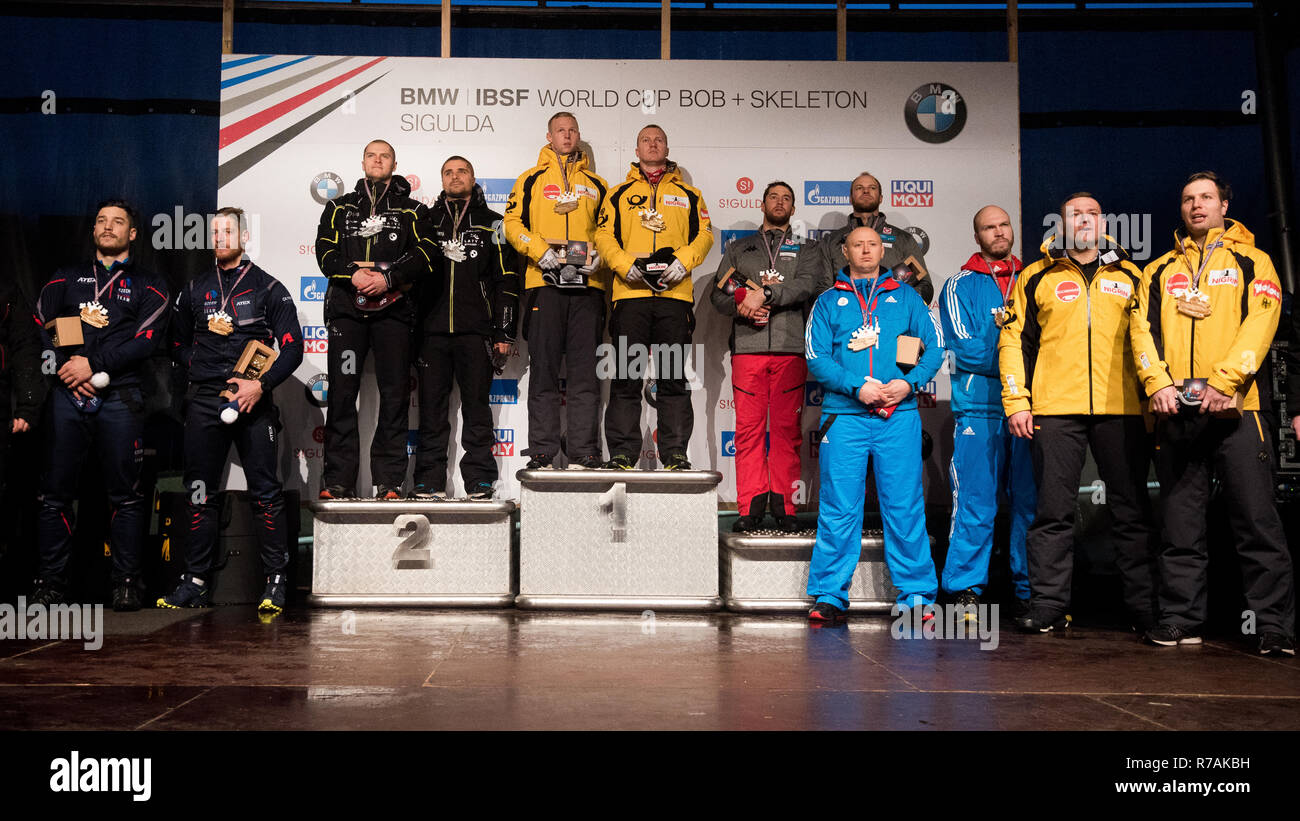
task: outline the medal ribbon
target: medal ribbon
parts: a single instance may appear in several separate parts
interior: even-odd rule
[[[226,297],[226,292],[222,286],[221,273],[220,267],[218,265],[217,272],[218,287],[221,299],[217,313],[223,313],[230,297]],[[251,260],[236,268],[239,274],[230,290],[231,298],[233,296],[243,278],[246,274],[251,266]]]
[[[1204,249],[1201,261],[1194,278],[1192,282],[1192,290],[1199,290],[1199,283],[1203,273],[1208,264],[1213,252],[1223,245],[1221,238]],[[1190,261],[1186,255],[1185,251],[1179,249],[1190,272],[1192,268]]]
[[[458,213],[453,214],[449,204],[449,200],[444,200],[444,207],[449,218],[453,219],[453,226],[451,234],[451,241],[458,241],[459,231],[459,227],[468,211],[468,200],[463,208],[458,209]]]
[[[883,274],[878,274],[872,282],[867,298],[865,300],[855,285],[853,289],[858,301],[859,301],[864,322],[864,327],[871,327],[876,303],[876,295],[877,289],[881,281],[884,277]],[[872,303],[869,310],[867,305],[868,302]],[[852,284],[852,278],[849,283]]]
[[[119,268],[109,279],[101,289],[98,284],[97,270],[92,262],[92,275],[95,280],[94,302],[99,303],[101,297],[112,285],[121,274],[123,269]]]
[[[769,258],[769,270],[775,271],[777,266],[776,261],[779,254],[779,250],[784,244],[789,234],[789,227],[783,230],[782,235],[775,248],[770,247],[768,240],[769,232],[763,232],[763,246]]]

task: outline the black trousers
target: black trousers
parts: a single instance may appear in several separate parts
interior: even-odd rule
[[[1207,573],[1206,515],[1212,476],[1220,481],[1241,566],[1247,605],[1256,615],[1256,632],[1275,631],[1294,637],[1295,615],[1293,568],[1281,520],[1274,502],[1272,449],[1258,411],[1247,411],[1241,419],[1220,419],[1207,415],[1179,415],[1157,423],[1156,469],[1160,482],[1164,529],[1159,561],[1161,583],[1159,595],[1161,622],[1194,629],[1204,624],[1207,614]]]
[[[210,581],[219,527],[219,507],[217,500],[221,478],[233,443],[237,452],[261,527],[258,532],[262,564],[267,575],[283,572],[288,563],[287,520],[281,482],[277,472],[277,438],[282,427],[279,415],[270,395],[265,395],[254,407],[231,424],[222,423],[218,415],[225,401],[217,395],[224,385],[196,385],[189,390],[184,435],[185,463],[184,484],[189,497],[190,534],[187,543],[187,572]]]
[[[636,359],[644,348],[646,361],[655,360],[658,449],[662,458],[675,452],[685,453],[693,428],[693,412],[688,381],[684,369],[694,330],[693,305],[678,299],[652,297],[621,300],[613,305],[610,334],[616,354],[617,371],[613,380],[605,420],[606,440],[611,456],[623,455],[638,461],[641,451],[642,437],[640,424],[644,375],[636,370]]]
[[[140,488],[144,427],[144,407],[140,389],[134,386],[108,390],[97,413],[84,413],[77,408],[70,392],[61,386],[53,391],[44,409],[45,459],[41,476],[41,505],[38,522],[39,557],[38,578],[59,587],[66,584],[66,570],[75,523],[73,504],[77,497],[79,473],[83,466],[102,475],[112,510],[109,532],[114,583],[140,576],[142,563],[141,547],[148,507]]]
[[[1026,545],[1033,612],[1044,617],[1056,617],[1070,610],[1074,552],[1074,522],[1080,479],[1085,460],[1085,448],[1091,448],[1104,489],[1104,502],[1112,513],[1112,537],[1127,613],[1139,624],[1154,624],[1156,611],[1155,560],[1151,536],[1151,507],[1145,484],[1149,462],[1148,439],[1141,416],[1035,416],[1032,453],[1038,496],[1036,516],[1028,531]]]
[[[330,318],[327,323],[329,330],[327,366],[329,380],[323,475],[323,486],[355,491],[360,462],[360,444],[357,401],[360,392],[363,364],[371,350],[375,350],[374,365],[379,397],[378,419],[370,450],[371,477],[374,484],[397,488],[404,484],[408,462],[407,447],[413,326],[409,312],[402,313],[400,304],[382,312],[360,318],[342,315]]]
[[[566,453],[570,460],[601,454],[599,435],[600,389],[597,374],[597,352],[604,330],[604,292],[596,288],[572,289],[541,287],[526,291],[524,307],[524,330],[529,352],[528,418],[529,428],[527,455],[555,457],[561,449],[561,399],[567,407]],[[560,375],[563,362],[566,383],[564,394],[560,388]]]
[[[445,490],[448,469],[449,403],[453,380],[460,391],[462,424],[461,443],[465,452],[460,462],[461,475],[468,492],[478,483],[494,483],[499,475],[493,453],[493,420],[489,400],[493,370],[488,349],[490,340],[480,334],[462,334],[426,334],[422,338],[416,365],[419,382],[419,442],[416,454],[415,483],[432,492]]]

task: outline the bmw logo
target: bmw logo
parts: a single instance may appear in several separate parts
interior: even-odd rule
[[[343,192],[343,179],[333,172],[325,171],[313,178],[310,189],[311,195],[316,202],[323,205],[336,198]]]
[[[942,83],[928,83],[919,87],[908,96],[905,106],[905,122],[913,135],[924,142],[936,144],[952,140],[963,130],[967,117],[967,109],[963,97],[952,87]]]
[[[307,381],[306,388],[308,401],[318,407],[325,407],[328,403],[328,378],[327,374],[322,373],[316,375]]]
[[[922,255],[928,254],[930,249],[930,240],[927,232],[922,228],[915,226],[908,226],[903,228],[904,231],[912,236],[920,247]]]

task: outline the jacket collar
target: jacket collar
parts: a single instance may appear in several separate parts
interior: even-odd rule
[[[1099,268],[1125,261],[1131,261],[1131,254],[1112,237],[1104,234],[1098,245],[1098,252]],[[1042,253],[1056,263],[1063,263],[1077,268],[1078,264],[1069,255],[1064,248],[1063,237],[1054,234],[1047,239],[1039,249]]]
[[[968,260],[963,267],[966,270],[992,275],[1008,275],[1017,273],[1023,269],[1023,263],[1013,255],[1006,260],[990,264],[980,253],[976,251]]]
[[[388,186],[384,188],[378,199],[382,200],[386,196],[406,197],[412,191],[409,183],[402,175],[393,175]],[[362,195],[363,197],[367,196],[366,183],[368,183],[364,177],[359,179],[354,189],[355,193]]]
[[[539,150],[538,166],[554,166],[558,169],[564,164],[560,158],[548,143]],[[576,148],[569,156],[567,171],[585,171],[589,166],[589,161],[582,149]]]
[[[664,173],[660,180],[661,184],[665,182],[672,181],[681,183],[682,179],[678,165],[674,161],[668,160],[666,164]],[[630,168],[626,178],[627,181],[643,181],[648,182],[640,167],[639,162],[634,162],[630,164]]]
[[[469,197],[468,207],[471,212],[477,212],[483,210],[488,209],[486,198],[480,184],[476,182],[473,187]],[[439,212],[443,211],[447,201],[447,195],[445,190],[439,194],[434,206],[435,210]]]
[[[901,287],[900,283],[893,277],[891,270],[881,266],[879,276],[882,280],[878,287],[880,291],[888,291]],[[855,288],[847,266],[839,271],[833,288],[840,290],[853,291]],[[869,288],[870,280],[864,279],[859,281]]]
[[[1207,234],[1205,245],[1207,246],[1221,239],[1225,245],[1234,244],[1245,244],[1254,247],[1254,234],[1243,225],[1235,220],[1225,219],[1224,227],[1220,229],[1213,229]],[[1183,226],[1175,230],[1175,248],[1180,249],[1186,254],[1200,254],[1200,249]]]

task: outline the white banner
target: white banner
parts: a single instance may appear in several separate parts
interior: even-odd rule
[[[894,63],[521,60],[228,55],[223,59],[218,205],[244,207],[258,233],[251,248],[259,265],[282,280],[297,299],[308,351],[293,380],[275,392],[283,416],[286,486],[305,488],[305,498],[319,490],[327,379],[322,309],[325,283],[313,259],[316,227],[325,201],[355,187],[365,143],[384,138],[397,150],[397,173],[408,177],[416,198],[431,204],[440,192],[439,167],[453,153],[469,158],[494,210],[502,211],[514,178],[535,164],[550,114],[563,109],[575,113],[598,173],[614,186],[627,175],[638,129],[654,122],[667,131],[671,158],[679,163],[688,182],[703,191],[713,224],[716,244],[705,264],[692,273],[696,283],[695,429],[688,452],[693,465],[722,471],[721,499],[734,502],[734,422],[727,341],[730,323],[713,309],[706,292],[726,242],[760,225],[761,190],[772,180],[786,180],[797,193],[794,222],[813,238],[846,223],[850,179],[865,170],[879,178],[888,221],[918,235],[938,290],[975,250],[970,219],[981,205],[999,204],[1019,223],[1018,93],[1015,65],[996,63]],[[524,344],[492,389],[502,499],[519,497],[514,474],[527,460],[527,351]],[[948,498],[946,466],[952,449],[947,377],[941,374],[934,385],[939,407],[922,408],[923,425],[937,443],[925,476],[938,501]],[[815,503],[816,461],[810,434],[818,426],[820,389],[810,382],[804,418],[804,502]],[[369,487],[368,452],[378,402],[369,364],[361,401],[362,466],[358,490]],[[453,398],[449,491],[460,493],[458,400]],[[653,452],[654,410],[648,408],[643,419],[645,451]],[[413,394],[410,430],[418,428]]]

